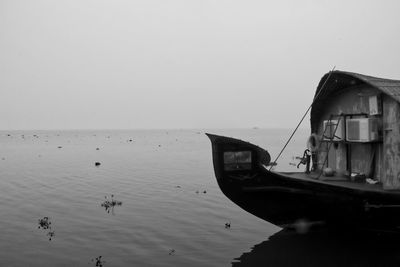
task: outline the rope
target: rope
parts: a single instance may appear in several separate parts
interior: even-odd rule
[[[296,132],[306,116],[313,105],[323,90],[326,84],[335,68],[335,65],[330,72],[328,76],[321,87],[321,88],[315,97],[311,104],[308,108],[298,124],[287,141],[282,149],[274,161],[271,165],[271,166],[269,170],[270,172],[274,165],[275,166],[277,161],[283,152],[286,148],[289,143]]]

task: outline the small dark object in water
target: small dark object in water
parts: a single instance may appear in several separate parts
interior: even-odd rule
[[[112,193],[111,198],[111,200],[108,199],[106,195],[105,198],[106,199],[102,204],[101,202],[101,207],[104,207],[107,212],[108,213],[109,213],[111,209],[112,213],[115,206],[121,206],[122,204],[122,202],[113,199],[114,195]]]
[[[131,142],[134,140],[132,139],[127,140],[130,142]]]
[[[44,217],[41,219],[39,219],[39,224],[38,229],[42,228],[43,229],[48,230],[46,229],[51,229],[51,223],[49,217]]]
[[[95,162],[95,166],[100,166],[102,164],[99,162]]]
[[[9,134],[7,134],[7,136],[12,136]]]
[[[96,148],[96,150],[99,150],[99,148]]]
[[[49,240],[50,242],[53,236],[54,238],[55,232],[53,231],[51,231],[51,225],[50,218],[48,217],[43,217],[43,218],[38,220],[39,225],[38,228],[38,229],[49,230],[49,232],[47,234],[48,238],[49,236]]]
[[[61,147],[63,146],[58,146],[59,149],[63,148]]]
[[[177,185],[179,186],[174,186],[177,188],[181,188],[181,186]]]
[[[91,260],[93,262],[95,262],[95,266],[100,267],[102,267],[105,262],[105,261],[101,259],[103,257],[101,256],[97,257],[96,258]]]
[[[54,237],[55,233],[54,231],[49,231],[47,234],[48,237],[49,235],[49,241],[51,241],[51,238]]]
[[[203,193],[206,194],[207,192],[208,191],[204,190]]]
[[[225,228],[227,228],[227,229],[231,227],[231,223],[229,222],[230,223],[225,223]]]
[[[172,249],[169,251],[169,255],[172,255],[176,252],[174,251],[176,250]]]
[[[158,146],[159,147],[161,147],[160,143]]]
[[[199,194],[199,191],[197,189],[196,194]]]

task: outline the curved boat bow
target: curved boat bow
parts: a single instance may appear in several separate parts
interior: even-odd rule
[[[267,151],[253,144],[238,139],[210,134],[206,134],[211,141],[215,175],[219,186],[222,191],[229,199],[248,212],[260,218],[279,226],[292,226],[301,221],[322,222],[335,225],[350,225],[358,227],[386,229],[397,229],[397,225],[400,225],[400,193],[384,191],[373,185],[352,183],[348,182],[343,179],[318,180],[315,173],[289,173],[270,171],[268,167],[271,157]]]

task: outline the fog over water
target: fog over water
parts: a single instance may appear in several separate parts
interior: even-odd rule
[[[293,127],[310,103],[320,78],[334,66],[338,69],[400,80],[400,56],[398,52],[400,25],[397,12],[400,8],[398,1],[314,1],[209,1],[175,0],[121,1],[89,0],[55,1],[1,0],[0,6],[0,129],[78,129],[193,128]]]

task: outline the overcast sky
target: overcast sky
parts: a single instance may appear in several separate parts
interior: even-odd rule
[[[294,127],[311,102],[316,87],[321,77],[335,65],[337,69],[386,78],[400,79],[400,1],[286,1],[180,0],[106,1],[0,0],[0,129],[106,129],[159,128]],[[302,127],[310,127],[307,119]]]

